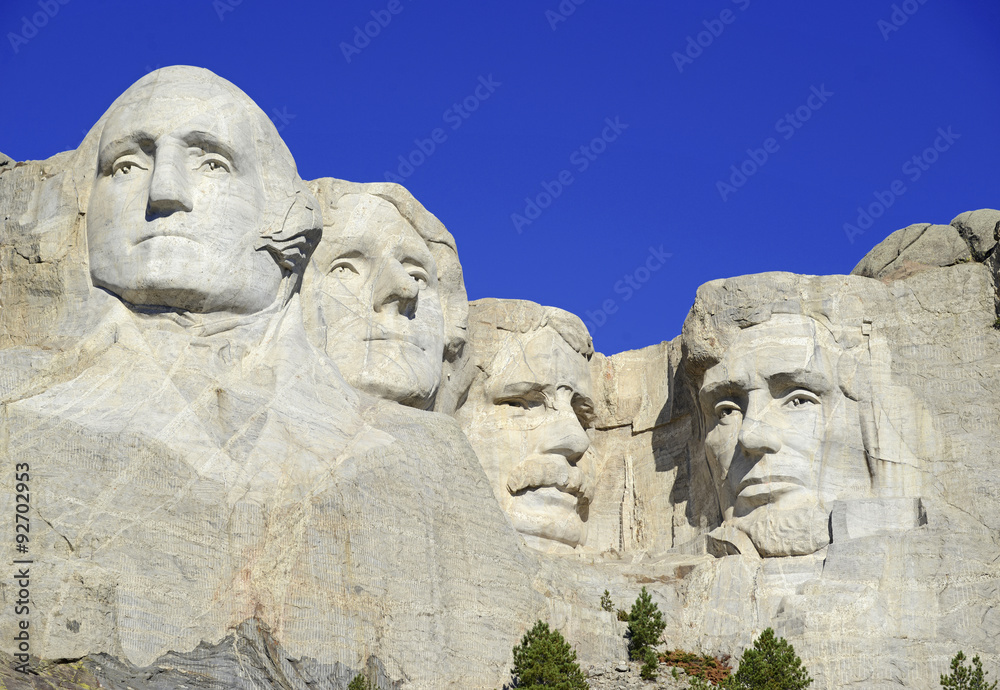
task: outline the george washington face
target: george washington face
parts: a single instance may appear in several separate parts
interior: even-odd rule
[[[102,132],[96,176],[87,214],[87,231],[92,281],[135,306],[162,306],[194,312],[256,313],[274,302],[283,273],[269,252],[257,249],[266,201],[263,171],[270,161],[260,159],[252,118],[245,104],[220,85],[209,81],[171,81],[139,86],[111,114]]]

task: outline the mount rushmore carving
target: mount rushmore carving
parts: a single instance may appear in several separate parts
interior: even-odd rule
[[[599,605],[605,588],[622,604],[646,585],[664,613],[668,646],[736,656],[767,626],[792,641],[821,688],[933,687],[957,648],[1000,664],[1000,454],[995,443],[1000,407],[1000,340],[995,303],[997,210],[966,212],[946,226],[910,226],[880,244],[847,276],[750,275],[702,285],[680,335],[657,346],[610,356],[595,353],[585,324],[569,312],[521,300],[467,300],[455,236],[398,184],[300,179],[292,155],[265,114],[241,90],[203,68],[169,67],[147,74],[115,101],[77,149],[40,161],[0,164],[0,352],[4,515],[16,513],[15,468],[30,468],[30,540],[7,561],[30,559],[30,604],[14,613],[21,586],[0,580],[0,651],[26,659],[83,659],[108,682],[154,688],[152,669],[175,680],[194,669],[222,687],[341,687],[367,665],[385,688],[492,688],[507,682],[511,648],[539,617],[562,629],[587,665],[608,665],[625,654],[624,626]],[[29,629],[30,655],[14,638]]]

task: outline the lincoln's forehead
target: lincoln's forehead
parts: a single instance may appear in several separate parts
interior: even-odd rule
[[[742,330],[733,341],[720,361],[706,372],[701,390],[706,391],[727,385],[737,388],[750,388],[779,377],[791,379],[806,377],[832,377],[834,368],[842,350],[827,330],[813,320],[806,317],[781,315],[759,325]]]

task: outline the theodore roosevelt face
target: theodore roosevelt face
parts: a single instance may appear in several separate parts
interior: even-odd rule
[[[574,547],[586,542],[586,520],[592,495],[593,471],[587,428],[592,424],[591,378],[586,357],[575,351],[553,328],[543,327],[531,333],[511,333],[500,345],[489,366],[490,376],[475,386],[462,410],[463,423],[476,431],[469,436],[500,504],[529,545],[548,551],[555,543]]]

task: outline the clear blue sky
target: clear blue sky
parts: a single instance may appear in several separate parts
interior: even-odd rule
[[[146,72],[165,65],[188,64],[207,67],[241,87],[277,122],[305,178],[332,176],[359,181],[383,180],[391,172],[449,227],[457,239],[470,297],[522,297],[573,311],[592,324],[597,350],[610,353],[655,343],[676,336],[699,284],[712,279],[771,270],[818,274],[848,273],[869,248],[899,227],[918,222],[946,223],[962,211],[1000,205],[1000,5],[993,0],[846,0],[822,3],[717,0],[684,3],[551,0],[477,3],[416,0],[345,0],[335,3],[214,0],[3,0],[0,10],[1,151],[19,160],[43,158],[75,146],[115,97]],[[843,225],[857,225],[858,209],[877,202],[876,192],[892,205],[851,243]],[[751,173],[734,179],[732,165]],[[529,209],[526,196],[547,207]],[[400,169],[400,156],[418,164]]]

